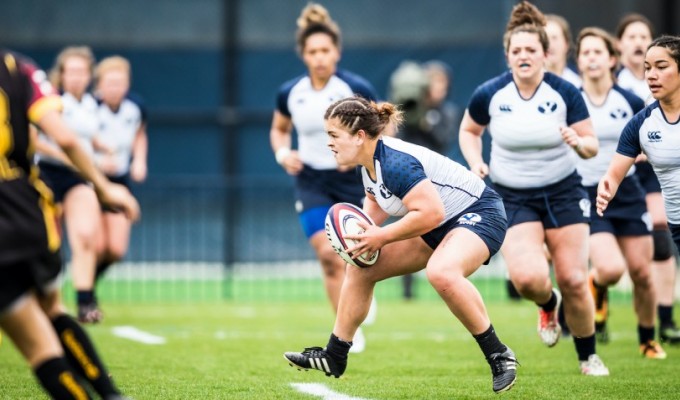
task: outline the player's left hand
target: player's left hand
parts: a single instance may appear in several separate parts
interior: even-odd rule
[[[367,253],[371,255],[375,253],[383,247],[386,243],[382,237],[382,228],[376,225],[373,225],[363,221],[359,221],[357,224],[363,231],[362,233],[351,235],[347,235],[343,238],[354,241],[355,246],[347,249],[347,253],[351,255],[355,258],[362,254]]]
[[[583,139],[579,136],[575,130],[569,127],[564,126],[560,127],[560,131],[563,141],[568,145],[573,148],[577,150],[582,146]]]

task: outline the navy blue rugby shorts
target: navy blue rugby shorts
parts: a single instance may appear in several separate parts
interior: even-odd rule
[[[515,189],[496,184],[494,188],[502,197],[508,219],[508,227],[523,223],[537,221],[543,224],[544,229],[557,228],[573,224],[590,222],[591,204],[588,194],[582,184],[580,175],[576,171],[562,180],[544,187],[524,189]]]

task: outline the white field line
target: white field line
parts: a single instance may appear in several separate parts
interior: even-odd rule
[[[166,343],[166,338],[152,334],[138,329],[132,326],[117,326],[112,328],[112,333],[116,336],[134,341],[145,344],[154,345],[160,345]]]
[[[354,397],[333,391],[324,384],[316,383],[291,383],[291,386],[299,392],[321,398],[324,400],[368,400],[363,398],[358,397]]]

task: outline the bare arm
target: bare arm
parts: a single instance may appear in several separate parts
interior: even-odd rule
[[[51,137],[61,148],[83,177],[94,185],[97,195],[102,203],[115,207],[121,208],[130,220],[138,220],[140,212],[138,203],[125,187],[109,182],[103,174],[98,171],[85,151],[80,147],[76,135],[70,130],[61,117],[60,113],[55,110],[46,112],[38,122],[41,130]]]
[[[133,181],[138,182],[142,182],[146,179],[147,171],[148,138],[146,128],[146,123],[142,123],[136,133],[132,149],[132,162],[130,166],[130,175]]]
[[[568,127],[563,127],[560,129],[564,142],[571,146],[582,159],[586,159],[594,157],[598,153],[599,147],[599,142],[594,133],[594,129],[590,118],[575,123]]]
[[[614,197],[618,189],[620,184],[625,177],[628,171],[635,161],[635,158],[629,157],[616,153],[611,160],[608,170],[599,182],[597,192],[596,206],[598,215],[602,216],[609,203]]]
[[[471,171],[480,177],[485,178],[489,172],[489,166],[483,161],[482,154],[482,142],[481,138],[485,127],[476,123],[469,114],[468,110],[466,110],[462,120],[459,132],[459,145],[462,153]]]
[[[70,167],[74,167],[71,162],[64,152],[58,149],[51,146],[40,137],[38,131],[34,125],[30,125],[29,130],[30,137],[32,142],[35,146],[35,153],[46,156],[50,158],[58,160],[63,163]]]
[[[401,219],[384,227],[374,226],[358,223],[366,231],[357,235],[347,235],[346,238],[359,241],[355,247],[348,249],[348,253],[355,254],[362,254],[366,252],[373,254],[388,243],[411,238],[424,234],[435,228],[441,223],[445,216],[444,206],[435,187],[430,180],[425,179],[412,188],[402,200],[408,211]]]
[[[291,119],[275,110],[273,117],[270,133],[270,142],[277,161],[288,174],[292,175],[296,175],[302,170],[303,166],[299,158],[297,151],[291,150],[293,125]]]

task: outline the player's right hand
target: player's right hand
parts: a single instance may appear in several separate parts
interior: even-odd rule
[[[292,150],[283,161],[281,164],[284,169],[288,174],[293,175],[297,175],[301,172],[303,168],[303,164],[299,157],[299,154],[297,150]]]
[[[140,219],[141,213],[139,204],[126,187],[119,184],[109,182],[103,187],[96,191],[101,203],[112,208],[112,209],[119,210],[125,214],[127,218],[134,222]]]
[[[472,172],[478,176],[483,179],[489,174],[489,168],[487,164],[483,162],[481,162],[474,165],[470,168],[471,172]]]

